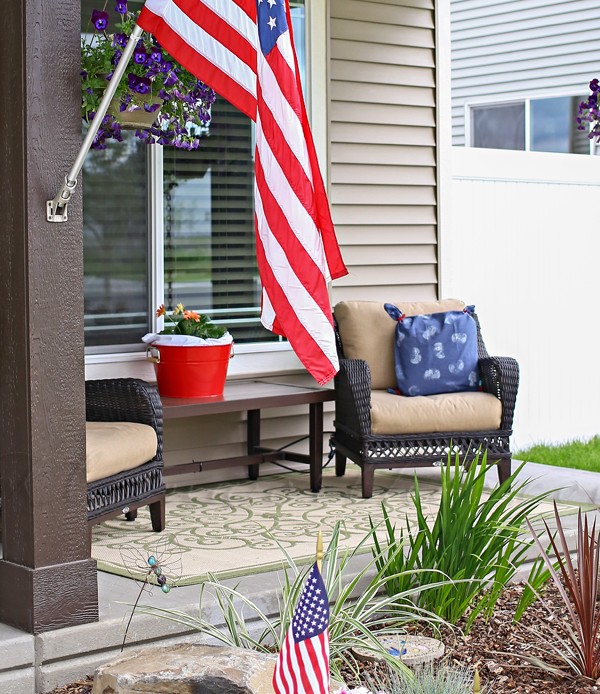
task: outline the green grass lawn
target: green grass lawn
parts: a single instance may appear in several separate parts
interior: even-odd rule
[[[513,452],[513,457],[518,460],[556,466],[573,468],[600,472],[600,435],[588,441],[574,441],[557,445],[551,445],[539,444],[526,449]]]

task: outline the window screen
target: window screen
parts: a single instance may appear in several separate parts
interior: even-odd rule
[[[474,147],[520,150],[525,150],[525,102],[515,103],[473,107],[472,112],[472,142]]]

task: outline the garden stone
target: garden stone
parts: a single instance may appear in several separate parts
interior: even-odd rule
[[[189,644],[181,644],[173,646],[146,649],[99,667],[95,674],[92,694],[139,694],[146,693],[179,694],[273,694],[272,679],[276,656],[238,648]],[[342,685],[331,687],[331,693],[341,693]]]

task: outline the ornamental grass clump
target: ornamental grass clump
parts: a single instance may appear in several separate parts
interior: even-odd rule
[[[413,668],[414,679],[408,681],[398,677],[397,673],[388,669],[380,670],[374,675],[367,675],[365,679],[366,687],[363,694],[472,694],[474,690],[474,675],[472,670],[465,667],[455,666],[446,666],[434,663],[427,663]],[[476,691],[484,693],[487,689],[481,688]]]
[[[369,531],[354,549],[341,550],[340,545],[340,533],[341,525],[338,521],[333,528],[330,542],[324,554],[322,574],[330,604],[329,624],[330,668],[332,677],[341,681],[343,669],[350,669],[358,678],[360,667],[354,651],[359,649],[385,661],[401,680],[412,680],[412,673],[398,658],[390,654],[376,636],[390,633],[397,634],[403,625],[420,619],[432,625],[441,625],[441,619],[414,606],[414,600],[421,588],[413,587],[403,592],[386,595],[386,584],[397,576],[387,573],[389,563],[384,560],[380,568],[376,568],[376,561],[383,558],[377,555],[372,562],[363,562],[357,572],[351,572],[349,564],[364,551],[366,545],[372,541],[373,532]],[[275,616],[271,618],[238,589],[224,584],[211,574],[201,585],[199,614],[194,617],[183,612],[148,606],[139,606],[138,611],[163,617],[209,636],[226,645],[268,652],[279,651],[289,627],[309,569],[300,567],[278,542],[285,558],[283,583]],[[206,596],[214,597],[222,617],[216,621],[210,610]]]
[[[397,529],[383,504],[384,538],[371,519],[371,525],[375,532],[375,561],[379,572],[391,578],[384,585],[390,595],[430,586],[418,594],[418,606],[454,625],[468,613],[465,629],[468,633],[476,617],[481,614],[489,618],[502,591],[524,561],[526,553],[533,541],[524,538],[525,521],[548,494],[543,494],[530,498],[518,498],[527,483],[515,484],[522,465],[505,481],[488,494],[483,491],[486,472],[493,466],[487,464],[487,455],[479,456],[468,466],[461,466],[457,455],[453,464],[450,458],[441,468],[441,496],[438,510],[434,517],[426,516],[421,498],[418,477],[414,477],[414,492],[411,497],[417,516],[415,525],[406,516],[406,528]]]
[[[552,631],[556,640],[548,639],[549,653],[558,658],[574,673],[588,677],[595,681],[600,678],[600,610],[597,605],[600,550],[600,534],[596,529],[596,521],[590,526],[586,515],[584,519],[580,509],[578,514],[576,568],[571,558],[570,550],[556,504],[554,502],[554,512],[558,541],[544,520],[545,528],[558,564],[558,572],[545,550],[538,535],[528,520],[528,525],[535,542],[560,594],[565,606],[565,613],[554,617]],[[552,666],[538,659],[529,659],[532,663],[548,670],[555,670]]]
[[[122,141],[121,125],[118,114],[126,111],[156,114],[154,121],[146,127],[137,127],[135,136],[147,144],[155,143],[190,150],[198,148],[210,121],[210,108],[215,99],[214,91],[178,64],[150,34],[143,33],[115,93],[115,108],[105,116],[92,145],[93,149],[105,149],[107,139]],[[114,8],[115,13],[114,32],[108,31],[111,18],[106,9],[94,9],[88,27],[81,40],[82,118],[87,124],[93,119],[134,28],[139,13],[129,12],[125,0],[116,0]]]

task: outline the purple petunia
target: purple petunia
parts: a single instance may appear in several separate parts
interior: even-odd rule
[[[93,10],[91,18],[91,21],[97,31],[103,31],[107,28],[109,17],[108,13],[104,11]]]
[[[177,84],[178,80],[177,76],[173,73],[175,72],[170,72],[164,80],[164,86],[166,87],[170,87],[176,84]]]
[[[141,94],[145,94],[150,91],[151,83],[150,79],[144,77],[140,77],[130,72],[128,75],[128,87],[137,93]]]
[[[118,46],[122,48],[126,47],[128,42],[128,38],[126,34],[122,33],[115,33],[112,42],[113,46]]]

